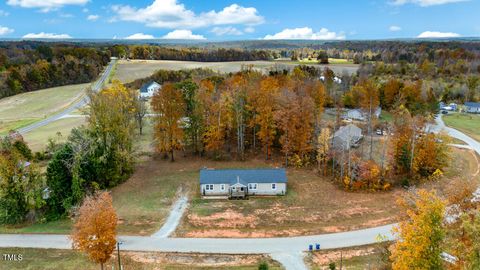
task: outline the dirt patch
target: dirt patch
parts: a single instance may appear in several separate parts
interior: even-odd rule
[[[323,265],[327,265],[331,262],[341,261],[339,259],[349,259],[355,257],[365,256],[373,254],[377,251],[374,247],[361,247],[356,249],[346,250],[335,250],[327,252],[316,252],[312,254],[312,260],[311,258],[313,264],[322,266]]]
[[[243,265],[241,266],[255,265],[262,261],[267,261],[271,259],[263,255],[234,255],[212,254],[195,254],[173,253],[142,252],[125,252],[126,256],[128,256],[134,261],[147,264],[170,265],[178,265],[189,266],[193,265],[197,267],[201,267],[238,266]]]
[[[235,211],[231,209],[228,209],[224,212],[218,213],[208,216],[201,217],[195,214],[191,214],[186,217],[193,226],[202,227],[210,224],[214,224],[218,228],[242,228],[244,227],[255,228],[257,221],[258,217],[253,215],[244,215]]]

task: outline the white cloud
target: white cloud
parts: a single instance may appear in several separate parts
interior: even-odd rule
[[[217,36],[228,35],[242,35],[243,33],[243,32],[234,27],[230,26],[226,27],[215,27],[210,31],[213,33],[217,35]]]
[[[36,34],[34,33],[30,33],[23,36],[24,39],[69,39],[73,38],[69,35],[67,34],[61,34],[49,33],[41,32]]]
[[[19,6],[25,8],[38,8],[42,10],[44,12],[48,12],[48,11],[57,9],[67,5],[83,5],[90,1],[91,0],[7,0],[7,4],[13,6]]]
[[[417,36],[417,38],[447,38],[460,37],[460,35],[456,33],[450,32],[445,32],[429,31],[425,31]]]
[[[389,31],[394,32],[400,31],[403,29],[399,26],[393,25],[389,27]]]
[[[98,20],[100,16],[98,15],[89,15],[87,18],[87,20],[91,21],[95,21]]]
[[[203,36],[201,35],[196,35],[191,32],[193,31],[187,30],[175,30],[171,32],[170,32],[161,38],[166,39],[182,39],[199,40],[203,40],[207,39]]]
[[[131,35],[127,37],[125,37],[125,39],[132,40],[142,40],[155,39],[155,37],[151,35],[141,33],[137,33],[132,35]]]
[[[392,4],[397,6],[406,4],[410,3],[412,4],[416,4],[420,6],[425,7],[453,3],[469,1],[470,0],[393,0]]]
[[[83,7],[82,12],[87,13],[89,12],[89,9],[88,8],[84,8]]]
[[[341,40],[345,39],[345,34],[343,33],[330,32],[327,28],[321,28],[319,32],[314,32],[311,28],[307,27],[302,28],[286,29],[273,35],[268,35],[263,38],[266,39],[294,39],[317,40]]]
[[[244,32],[249,33],[254,33],[255,32],[255,28],[250,26],[246,27],[244,30]]]
[[[213,25],[226,25],[233,24],[256,25],[264,22],[264,18],[258,14],[256,8],[252,7],[245,7],[235,4],[226,7],[222,10],[218,12],[213,10],[198,14],[186,8],[184,4],[180,3],[176,0],[155,0],[152,4],[144,8],[137,8],[126,5],[116,5],[111,8],[116,14],[115,20],[132,21],[142,23],[150,27],[165,28],[181,28],[188,29],[202,27],[207,27]]]
[[[14,30],[10,28],[2,26],[0,26],[0,36],[12,33],[14,32]]]

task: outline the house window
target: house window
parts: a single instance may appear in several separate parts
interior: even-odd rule
[[[249,190],[257,190],[257,185],[258,187],[257,183],[249,183],[248,186]]]
[[[272,186],[272,190],[276,190],[276,184],[274,183],[272,183],[271,188]]]
[[[214,185],[212,184],[207,184],[205,189],[208,191],[213,191],[213,189]]]
[[[220,188],[223,192],[225,189],[225,184],[221,184],[220,187]]]

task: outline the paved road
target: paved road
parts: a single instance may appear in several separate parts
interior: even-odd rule
[[[303,251],[308,250],[308,245],[319,243],[322,249],[340,248],[370,244],[376,242],[376,237],[380,234],[387,236],[389,239],[393,239],[391,231],[393,225],[388,225],[366,229],[346,232],[309,236],[274,238],[241,238],[237,239],[227,238],[157,238],[149,236],[120,236],[119,238],[123,243],[122,248],[126,250],[137,251],[185,252],[208,253],[239,254],[299,254]],[[0,234],[0,247],[48,248],[67,249],[71,248],[71,243],[66,235],[19,234]]]
[[[436,119],[435,118],[436,126],[432,126],[432,130],[437,132],[440,131],[444,131],[450,136],[460,140],[463,141],[469,145],[471,149],[472,149],[480,155],[480,143],[476,141],[476,140],[461,132],[453,128],[447,127],[444,122],[440,113]]]
[[[344,248],[375,243],[377,235],[384,235],[390,240],[394,239],[391,231],[395,224],[354,231],[310,236],[275,238],[242,238],[238,239],[214,238],[166,238],[181,218],[182,209],[186,203],[180,201],[174,205],[172,214],[167,220],[168,225],[164,231],[152,236],[143,237],[137,236],[119,236],[120,240],[124,242],[123,249],[134,251],[144,251],[214,253],[241,254],[269,254],[284,265],[286,269],[307,269],[303,260],[304,251],[308,250],[308,245],[319,243],[322,249]],[[50,248],[65,249],[71,249],[71,243],[66,235],[12,234],[0,234],[0,247]],[[437,125],[430,127],[437,132],[443,130],[453,137],[461,140],[468,144],[470,148],[480,154],[480,143],[459,131],[445,126],[440,116],[436,121]]]
[[[24,127],[17,130],[22,134],[28,133],[29,132],[40,127],[47,125],[64,117],[68,115],[72,112],[86,105],[88,101],[88,97],[85,97],[78,101],[72,104],[67,108],[60,112],[40,121]],[[117,60],[113,59],[109,64],[98,80],[95,83],[92,87],[92,91],[98,91],[101,89],[108,78],[109,77],[114,65]]]

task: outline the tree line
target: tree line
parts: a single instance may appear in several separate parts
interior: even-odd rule
[[[242,61],[267,60],[273,60],[271,51],[264,50],[228,49],[224,48],[208,49],[192,47],[186,48],[181,48],[147,45],[116,45],[109,48],[112,53],[112,56],[123,58],[140,59],[153,60],[169,60],[188,61],[211,62]]]
[[[8,42],[0,44],[0,98],[10,96],[21,93],[57,86],[90,82],[96,78],[110,60],[110,55],[103,50],[96,48],[89,48],[70,45],[40,43],[36,42]]]

